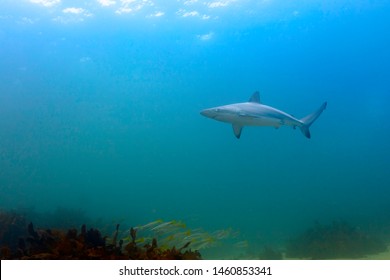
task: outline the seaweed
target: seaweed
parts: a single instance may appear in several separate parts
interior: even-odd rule
[[[138,259],[201,259],[200,249],[204,249],[214,246],[220,241],[237,234],[230,229],[209,233],[200,228],[189,230],[184,223],[175,220],[169,221],[157,220],[141,226],[132,227],[124,231],[120,231],[120,225],[116,224],[114,232],[108,236],[101,233],[109,231],[104,224],[103,230],[96,228],[88,228],[81,220],[85,217],[78,211],[63,208],[59,208],[54,212],[39,213],[30,209],[19,211],[0,211],[0,259]],[[30,221],[35,218],[34,224]],[[72,216],[77,217],[72,221]],[[90,219],[85,218],[88,223]]]
[[[147,243],[142,246],[137,246],[136,240],[137,230],[131,227],[130,232],[131,239],[132,241],[127,244],[124,249],[126,253],[125,253],[130,259],[155,260],[198,260],[202,258],[198,250],[192,251],[191,249],[182,251],[187,248],[189,244],[188,242],[180,248],[178,249],[174,246],[171,248],[163,248],[158,246],[156,238],[153,238],[151,243]]]
[[[356,227],[354,227],[345,222],[334,221],[331,225],[322,225],[318,223],[313,227],[308,229],[303,233],[287,242],[286,251],[286,256],[292,258],[315,259],[351,259],[362,258],[367,255],[385,251],[387,247],[384,241],[363,231]]]
[[[116,227],[111,243],[107,244],[107,237],[102,235],[98,229],[90,228],[89,230],[84,224],[79,231],[73,228],[66,231],[57,229],[35,229],[33,224],[29,223],[25,229],[26,237],[18,238],[17,244],[13,247],[9,246],[7,239],[0,239],[3,245],[0,251],[2,259],[16,259],[73,260],[90,260],[99,259],[103,260],[126,259],[132,259],[136,260],[145,259],[157,260],[162,259],[200,259],[202,255],[197,251],[185,250],[185,246],[179,249],[173,248],[162,248],[158,246],[156,238],[150,243],[140,245],[136,243],[136,235],[137,231],[131,228],[129,234],[131,241],[124,248],[122,239],[117,241],[119,229],[119,223]]]
[[[27,235],[27,223],[24,215],[18,213],[14,211],[6,211],[0,210],[0,258],[6,258],[14,252],[18,250],[20,241],[19,239]]]

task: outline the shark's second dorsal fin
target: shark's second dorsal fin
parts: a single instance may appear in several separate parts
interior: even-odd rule
[[[260,103],[260,96],[258,91],[257,91],[253,93],[249,100],[249,102],[258,103]]]

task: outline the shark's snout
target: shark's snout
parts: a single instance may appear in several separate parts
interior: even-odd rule
[[[215,118],[216,114],[215,110],[211,109],[205,109],[201,111],[200,114],[206,117],[211,118]]]

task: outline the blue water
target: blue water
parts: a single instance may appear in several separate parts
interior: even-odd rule
[[[32,208],[36,211],[50,211],[59,207],[82,210],[91,217],[137,225],[160,219],[184,221],[190,228],[202,228],[209,231],[232,228],[241,234],[236,241],[245,240],[253,247],[279,243],[319,221],[325,223],[341,219],[359,226],[390,230],[390,124],[390,3],[386,1],[301,1],[294,3],[283,1],[85,1],[49,0],[13,1],[8,0],[0,2],[0,209]],[[234,137],[231,126],[205,118],[198,113],[204,108],[246,101],[255,90],[260,90],[262,102],[301,118],[312,112],[326,100],[329,106],[311,128],[312,139],[306,139],[297,128],[245,127],[239,140]]]

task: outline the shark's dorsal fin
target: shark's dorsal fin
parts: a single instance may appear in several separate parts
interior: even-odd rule
[[[258,91],[257,91],[253,93],[249,100],[249,102],[258,103],[260,103],[260,96]]]
[[[235,135],[237,139],[239,139],[242,131],[242,126],[236,124],[232,124],[234,135]]]

